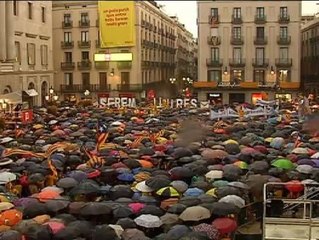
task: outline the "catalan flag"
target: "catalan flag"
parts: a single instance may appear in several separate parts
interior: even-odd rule
[[[145,138],[144,136],[140,136],[136,138],[130,145],[131,148],[137,148]]]
[[[35,157],[44,158],[45,156],[44,154],[40,153],[35,153],[31,151],[28,151],[20,149],[14,149],[8,148],[10,149],[5,149],[2,155],[2,157],[7,157],[13,155],[27,155]]]
[[[56,168],[53,164],[51,159],[49,157],[48,159],[48,164],[50,171],[51,169],[52,174],[54,177],[58,177],[58,173]]]
[[[150,138],[151,142],[156,143],[156,140],[160,137],[161,137],[165,134],[165,130],[162,130],[157,133],[154,133],[150,135]]]
[[[98,122],[97,131],[97,141],[96,150],[98,151],[100,150],[102,145],[104,144],[107,139],[109,135],[108,131],[107,133],[108,128],[105,123]]]
[[[15,138],[18,138],[24,134],[24,131],[19,127],[20,126],[16,124],[15,131]]]
[[[88,156],[89,160],[86,162],[87,166],[92,167],[90,168],[95,168],[102,167],[105,162],[105,160],[98,156],[94,154],[93,154],[90,152],[85,148],[83,148],[84,151],[87,156]]]
[[[56,150],[57,152],[57,150],[62,148],[63,149],[67,147],[68,145],[69,147],[69,143],[63,142],[60,142],[56,143],[52,145],[46,150],[45,155],[48,159]]]

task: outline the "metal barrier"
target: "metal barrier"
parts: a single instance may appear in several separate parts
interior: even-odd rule
[[[275,196],[273,192],[278,191],[286,192],[288,187],[294,187],[292,183],[269,183],[264,185],[264,203],[263,226],[263,240],[319,240],[319,210],[319,190],[319,184],[307,184],[295,183],[295,187],[300,188],[300,191],[294,191],[300,195],[295,194],[291,194],[280,196]]]

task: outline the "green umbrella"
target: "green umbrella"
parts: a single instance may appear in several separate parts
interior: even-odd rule
[[[295,168],[295,165],[288,159],[286,159],[282,158],[284,159],[278,159],[274,161],[271,165],[275,167],[283,169],[290,170]]]

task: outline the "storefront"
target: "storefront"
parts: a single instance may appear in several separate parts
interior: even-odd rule
[[[292,94],[288,93],[285,93],[281,94],[275,94],[275,98],[281,101],[282,102],[290,102],[294,99],[292,99]]]
[[[209,101],[210,105],[222,104],[223,103],[222,98],[223,100],[223,96],[222,93],[207,93],[207,101]]]
[[[238,104],[245,103],[245,93],[229,93],[229,104],[240,103]]]

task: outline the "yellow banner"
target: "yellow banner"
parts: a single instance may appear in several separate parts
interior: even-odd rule
[[[104,48],[122,47],[135,46],[135,14],[134,1],[99,1],[98,5],[99,7],[99,19],[101,47]]]

